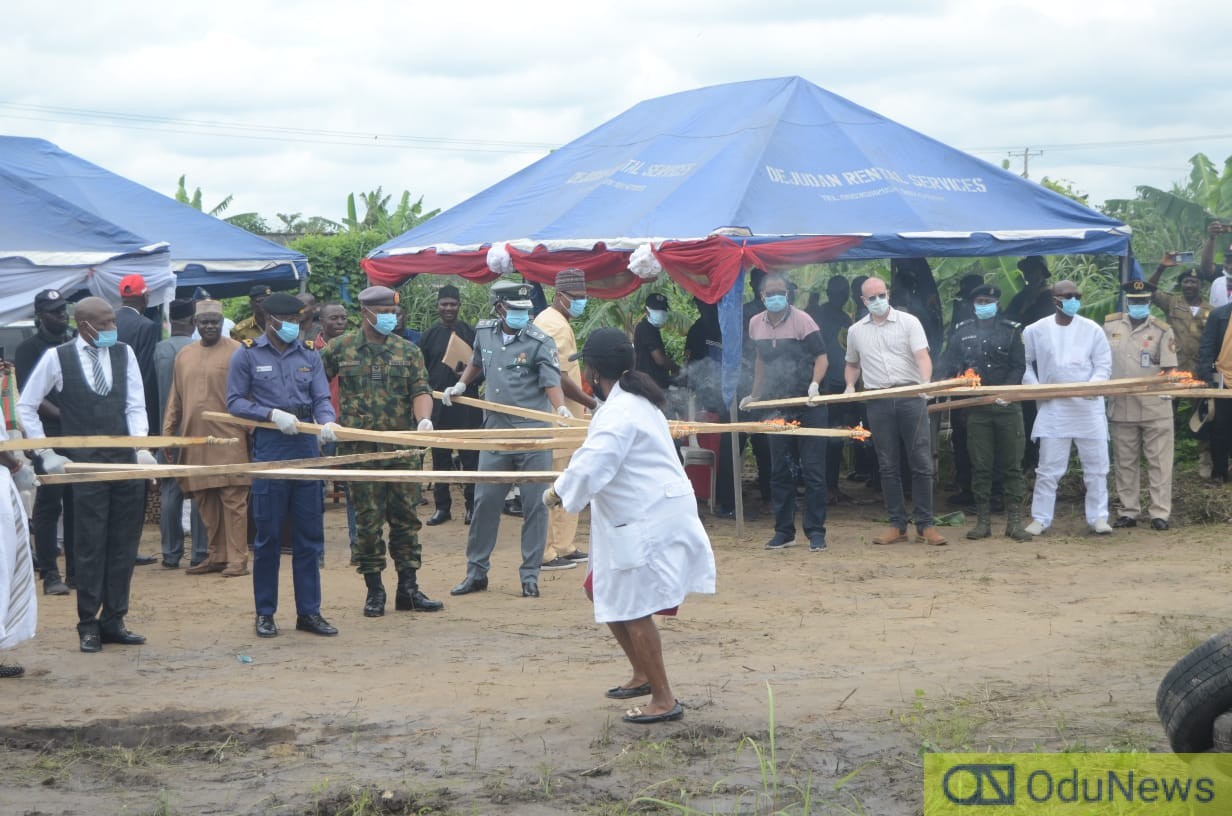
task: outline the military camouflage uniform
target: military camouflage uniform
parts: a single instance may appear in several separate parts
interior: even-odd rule
[[[1152,295],[1152,302],[1164,312],[1167,325],[1171,327],[1175,338],[1177,364],[1183,370],[1193,372],[1196,365],[1199,342],[1212,306],[1204,300],[1200,305],[1196,316],[1191,312],[1189,304],[1182,295],[1155,291]]]
[[[416,425],[412,404],[414,396],[431,393],[422,354],[417,346],[395,335],[388,336],[383,344],[369,344],[361,329],[335,338],[320,353],[327,377],[339,377],[339,422],[344,426],[368,430],[414,430]],[[421,526],[417,511],[420,494],[420,484],[401,482],[350,482],[349,489],[356,516],[356,564],[360,574],[379,573],[386,567],[386,546],[381,537],[382,527],[387,522],[390,528],[388,549],[398,573],[418,569],[421,564],[421,547],[417,536]],[[369,452],[388,448],[377,443],[357,442],[339,442],[338,455]],[[366,467],[393,469],[419,468],[421,461],[403,459],[371,463]]]
[[[232,329],[230,333],[232,339],[242,342],[246,340],[255,340],[263,335],[265,330],[257,325],[254,317],[250,316],[236,324]]]

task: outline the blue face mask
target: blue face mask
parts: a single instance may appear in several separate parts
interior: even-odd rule
[[[1061,301],[1061,307],[1062,311],[1066,316],[1071,317],[1077,315],[1081,308],[1081,300],[1078,298],[1069,298]]]
[[[574,298],[569,305],[569,314],[571,318],[577,318],[583,315],[587,302],[587,298]]]
[[[299,338],[300,332],[300,328],[298,324],[290,321],[282,321],[280,326],[276,330],[276,334],[282,342],[289,344],[294,342]]]
[[[998,304],[994,302],[986,304],[974,304],[974,313],[977,318],[981,320],[985,320],[990,319],[996,316],[998,308]]]
[[[392,333],[396,327],[397,323],[397,315],[392,313],[384,313],[374,315],[376,321],[371,324],[378,333],[386,336]]]
[[[788,307],[787,296],[784,294],[777,294],[775,295],[769,295],[764,298],[764,303],[767,310],[773,313],[777,313],[782,311]]]
[[[98,331],[93,345],[97,348],[106,348],[114,346],[118,339],[118,331],[113,329],[113,330]]]
[[[647,319],[650,324],[656,328],[661,327],[666,323],[668,315],[666,310],[659,310],[649,309],[647,313]]]
[[[1135,320],[1143,320],[1149,317],[1150,313],[1150,304],[1130,304],[1127,310],[1130,317]]]
[[[519,331],[525,327],[529,322],[529,310],[523,309],[507,309],[504,318],[504,323],[510,328]]]

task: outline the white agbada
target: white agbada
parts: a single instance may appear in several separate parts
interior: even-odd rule
[[[588,502],[591,506],[590,557],[595,618],[599,623],[631,621],[680,604],[689,593],[715,593],[715,562],[708,537],[698,517],[694,491],[680,463],[664,414],[648,401],[615,387],[590,423],[585,440],[553,487],[567,512],[578,513]]]
[[[7,468],[0,467],[0,651],[10,649],[34,637],[37,619],[37,597],[27,521],[21,497]],[[9,439],[3,422],[0,422],[0,441]]]
[[[1027,326],[1023,331],[1026,365],[1023,384],[1051,384],[1110,380],[1112,355],[1105,333],[1098,324],[1077,314],[1068,326],[1059,325],[1054,317],[1046,317]],[[1093,399],[1079,398],[1039,400],[1037,417],[1031,431],[1031,438],[1108,439],[1108,428],[1103,396]]]

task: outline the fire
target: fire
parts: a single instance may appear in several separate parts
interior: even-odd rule
[[[1176,385],[1184,387],[1202,387],[1206,385],[1206,382],[1194,376],[1191,372],[1180,370],[1176,370],[1169,372],[1159,372],[1159,376],[1164,377]]]
[[[764,424],[774,426],[776,428],[792,428],[799,427],[800,424],[798,420],[793,420],[789,421],[780,417],[762,421]]]
[[[969,368],[961,374],[960,373],[959,378],[966,380],[969,387],[979,387],[981,384],[981,379],[978,373],[973,369]]]
[[[859,422],[856,427],[842,428],[850,433],[851,438],[858,440],[863,440],[871,437],[871,433],[863,427],[862,422]]]

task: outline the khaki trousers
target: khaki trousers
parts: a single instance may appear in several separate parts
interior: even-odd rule
[[[1140,458],[1145,457],[1147,465],[1147,477],[1150,500],[1149,517],[1169,520],[1171,509],[1172,477],[1174,450],[1174,426],[1171,418],[1139,423],[1109,422],[1114,464],[1114,480],[1122,515],[1135,519],[1141,512]]]
[[[249,487],[243,486],[228,486],[192,492],[191,496],[197,503],[198,511],[208,532],[208,563],[229,564],[247,566],[249,549],[247,524]]]
[[[572,554],[579,549],[574,543],[579,519],[578,515],[566,512],[560,506],[549,509],[547,535],[543,558],[544,563]],[[562,471],[567,467],[572,455],[572,450],[553,450],[552,471]]]

